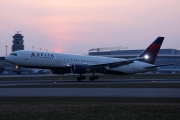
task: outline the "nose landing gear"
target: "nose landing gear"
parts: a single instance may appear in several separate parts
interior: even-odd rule
[[[21,74],[20,67],[21,66],[16,65],[17,73],[17,75],[20,75]]]

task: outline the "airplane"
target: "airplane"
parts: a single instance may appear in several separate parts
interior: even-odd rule
[[[90,79],[88,80],[93,81],[100,78],[99,77],[99,76],[94,74],[100,73],[105,74],[126,75],[140,73],[144,73],[150,71],[158,70],[160,66],[166,66],[172,64],[153,65],[156,59],[164,39],[164,37],[158,37],[153,43],[136,58],[125,59],[121,58],[115,58],[96,56],[83,55],[69,54],[60,53],[48,52],[37,51],[31,50],[33,51],[25,50],[20,50],[10,53],[10,55],[6,56],[5,59],[7,61],[18,66],[18,70],[21,67],[33,68],[46,69],[51,69],[52,73],[55,74],[63,74],[70,73],[79,74],[78,78],[77,76],[77,81],[81,81],[87,78],[82,74],[91,73],[92,73],[92,76],[88,78]],[[17,74],[22,74],[19,72],[17,72]]]

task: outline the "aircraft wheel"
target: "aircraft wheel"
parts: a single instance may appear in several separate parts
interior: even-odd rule
[[[94,79],[99,79],[99,76],[94,76]]]
[[[94,77],[90,77],[89,79],[90,81],[94,81]]]
[[[18,70],[17,75],[20,75],[22,73],[19,71]]]
[[[77,77],[77,81],[81,81],[81,77]]]
[[[87,78],[85,76],[81,76],[81,80],[82,78],[83,80]]]

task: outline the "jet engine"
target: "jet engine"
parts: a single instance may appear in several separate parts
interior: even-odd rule
[[[90,71],[87,66],[88,65],[72,65],[71,69],[72,73],[83,74],[88,73],[86,72],[90,72]]]

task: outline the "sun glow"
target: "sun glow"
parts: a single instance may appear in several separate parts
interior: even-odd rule
[[[1,34],[0,38],[1,42],[0,47],[3,48],[5,44],[12,45],[12,36],[15,31],[21,30],[24,37],[25,43],[25,49],[31,49],[32,45],[36,45],[36,48],[46,48],[50,51],[62,52],[79,53],[87,53],[89,48],[98,47],[115,46],[120,45],[127,46],[132,49],[143,49],[145,45],[153,39],[160,34],[165,35],[167,34],[167,37],[171,38],[175,36],[174,43],[173,41],[175,47],[179,48],[179,33],[180,29],[179,24],[180,19],[179,12],[179,7],[180,1],[176,0],[160,0],[156,1],[132,0],[92,0],[88,1],[82,0],[12,0],[1,0],[0,5],[1,10],[0,29]],[[168,46],[173,47],[173,44],[168,44],[170,40],[166,42]],[[143,43],[137,45],[131,43],[139,43],[137,42]],[[3,49],[0,54],[4,54]],[[10,52],[11,47],[8,47],[8,48]],[[137,40],[136,42],[131,40]]]

